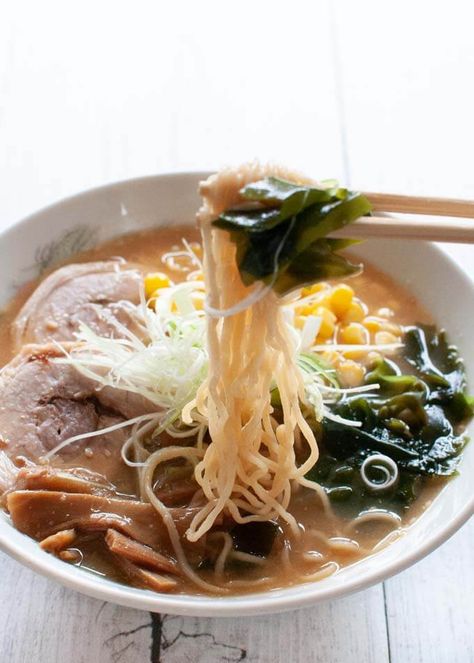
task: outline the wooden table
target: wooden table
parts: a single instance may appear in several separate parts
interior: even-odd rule
[[[470,0],[445,3],[344,1],[324,2],[265,0],[255,3],[178,2],[23,2],[4,4],[0,22],[0,223],[2,228],[28,213],[69,194],[110,181],[161,171],[211,168],[256,157],[284,162],[318,177],[337,177],[354,188],[424,194],[474,197],[473,9]],[[0,662],[95,663],[254,661],[259,663],[338,662],[445,663],[474,661],[472,605],[474,530],[472,522],[426,560],[391,580],[343,600],[280,616],[230,620],[161,617],[93,600],[56,585],[0,554]],[[472,248],[449,249],[474,276]]]

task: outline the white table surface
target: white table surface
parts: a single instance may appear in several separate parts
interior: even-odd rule
[[[426,194],[474,197],[473,1],[378,2],[365,0],[224,2],[82,1],[0,3],[0,228],[61,197],[108,182],[155,172],[212,168],[253,158],[282,161],[318,177],[337,177],[354,188]],[[474,525],[470,523],[433,554],[397,577],[351,597],[282,616],[222,620],[156,616],[90,599],[54,584],[0,554],[0,662],[95,663],[254,661],[261,663],[347,663],[466,663],[473,660]],[[448,248],[474,277],[473,248]]]

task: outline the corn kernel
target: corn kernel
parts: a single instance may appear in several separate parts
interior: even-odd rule
[[[365,373],[365,369],[359,364],[351,360],[346,360],[340,364],[337,370],[337,374],[340,382],[344,387],[354,387],[359,385],[362,383]]]
[[[333,335],[335,330],[336,316],[327,308],[323,306],[318,306],[314,312],[315,315],[321,318],[321,324],[319,329],[317,338],[321,340],[331,338]]]
[[[156,291],[160,289],[168,287],[171,285],[171,281],[169,277],[165,274],[161,272],[156,272],[154,273],[150,273],[146,275],[144,280],[145,288],[145,293],[147,300],[151,298],[156,295]]]
[[[294,320],[294,326],[298,329],[303,329],[306,320],[306,316],[299,315],[295,315]]]
[[[191,296],[191,300],[196,311],[197,310],[203,310],[204,308],[204,304],[205,298],[204,293],[193,293]]]
[[[363,363],[366,355],[366,350],[362,349],[356,349],[354,350],[345,350],[343,354],[346,359],[350,359],[356,361],[360,363]]]
[[[302,306],[296,307],[295,312],[296,316],[305,317],[312,314],[315,309],[314,305],[307,304]]]
[[[329,287],[328,283],[324,282],[320,282],[310,286],[304,287],[301,292],[301,296],[304,297],[319,293],[320,292],[324,290],[329,288]]]
[[[362,324],[355,322],[351,322],[339,332],[339,338],[342,343],[347,344],[351,344],[362,345],[368,343],[369,339],[368,332]]]
[[[393,334],[389,332],[385,331],[380,331],[375,334],[375,343],[379,345],[391,344],[399,342],[399,338]]]
[[[333,350],[328,349],[322,353],[322,360],[333,367],[337,367],[341,360],[341,354]],[[332,347],[329,344],[328,348]]]
[[[344,324],[348,324],[352,322],[361,322],[366,317],[367,313],[367,309],[363,303],[355,297],[342,317],[342,321]]]
[[[380,331],[382,326],[383,321],[379,318],[375,316],[368,316],[361,322],[364,326],[370,333],[374,333]]]
[[[313,302],[314,308],[318,307],[320,306],[325,308],[332,312],[332,310],[330,298],[330,291],[329,294],[320,293],[322,294]]]
[[[354,293],[353,289],[345,284],[341,284],[334,287],[330,296],[330,302],[331,308],[338,318],[342,318],[344,314],[348,311],[353,299]]]

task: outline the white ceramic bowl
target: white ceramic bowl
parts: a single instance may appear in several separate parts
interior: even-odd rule
[[[94,597],[149,611],[198,616],[231,616],[270,613],[298,608],[358,591],[401,571],[432,551],[456,531],[474,512],[472,477],[474,473],[474,443],[467,447],[458,477],[448,484],[431,506],[400,540],[384,550],[319,582],[253,595],[214,598],[183,595],[163,595],[122,585],[71,566],[42,551],[34,541],[14,529],[3,512],[0,516],[0,545],[3,550],[25,565],[69,587]],[[88,191],[55,204],[16,224],[0,236],[0,304],[5,304],[20,284],[38,275],[41,269],[82,249],[120,234],[146,228],[182,224],[193,224],[198,203],[197,184],[206,174],[188,173],[156,176],[127,181]],[[427,243],[374,240],[367,242],[358,249],[358,255],[374,264],[411,290],[433,314],[438,324],[447,327],[452,341],[458,344],[470,375],[474,375],[474,345],[471,340],[474,323],[474,286],[466,275],[436,247]]]

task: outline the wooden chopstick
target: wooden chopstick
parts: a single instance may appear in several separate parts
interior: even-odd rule
[[[457,199],[412,196],[381,193],[376,193],[368,192],[364,194],[372,204],[373,212],[396,212],[400,213],[455,217],[474,218],[474,201]]]
[[[466,200],[410,196],[392,194],[368,192],[364,194],[371,202],[373,210],[377,215],[361,218],[346,228],[342,229],[335,234],[342,237],[365,238],[397,238],[459,243],[474,243],[474,201]],[[404,214],[427,215],[438,218],[429,220],[419,216],[405,216],[401,217],[393,216],[393,211]]]
[[[389,238],[412,239],[441,242],[462,243],[474,243],[474,221],[466,219],[447,220],[449,219],[427,220],[410,217],[380,216],[363,217],[346,227],[333,234],[336,236],[357,238]]]

